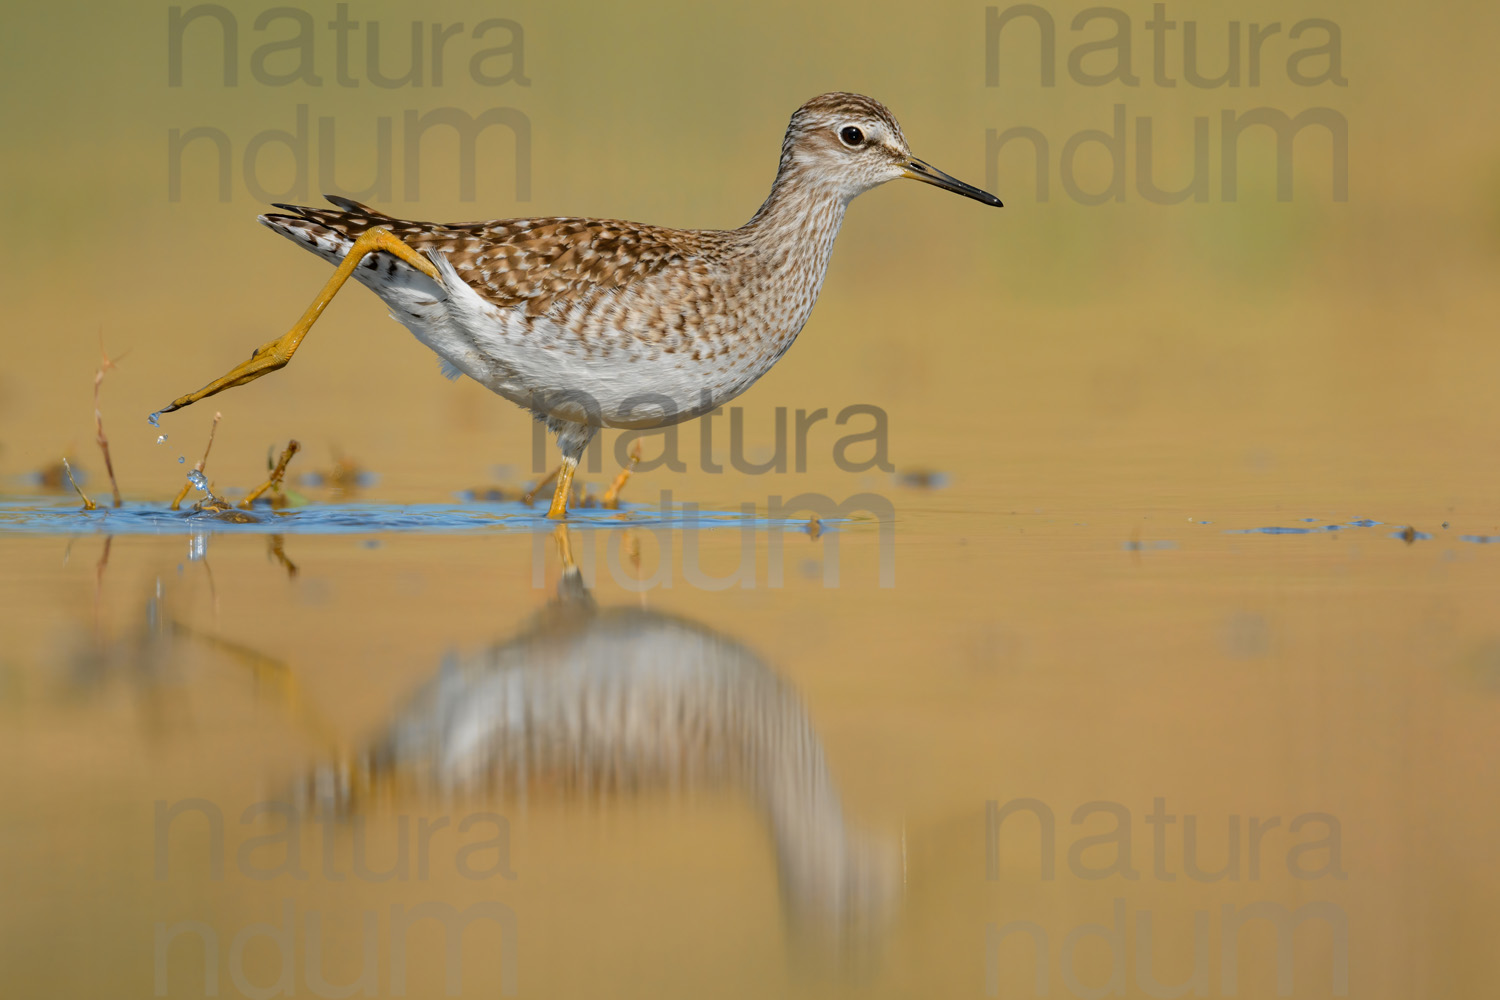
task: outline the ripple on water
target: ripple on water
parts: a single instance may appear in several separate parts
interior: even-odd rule
[[[171,511],[159,505],[128,503],[121,507],[85,511],[73,504],[64,505],[32,499],[0,500],[0,532],[43,534],[186,534],[206,531],[272,534],[350,534],[384,532],[536,531],[557,525],[545,516],[545,506],[532,507],[517,502],[463,504],[321,504],[280,511],[258,509],[255,522],[235,523],[214,518],[209,512]],[[625,526],[712,529],[803,530],[806,519],[750,517],[739,511],[702,511],[689,508],[657,509],[633,506],[618,510],[586,509],[570,512],[567,522],[569,529],[611,528]],[[832,518],[821,521],[825,531],[843,521]]]
[[[1365,528],[1379,526],[1382,522],[1366,518],[1361,518],[1342,523],[1333,523],[1310,527],[1272,526],[1242,529],[1226,529],[1226,533],[1245,534],[1290,535],[1317,534],[1342,530],[1348,528]],[[1299,519],[1305,523],[1316,522],[1317,518],[1308,517]]]
[[[1331,524],[1315,527],[1297,527],[1275,526],[1241,529],[1226,529],[1226,533],[1235,534],[1296,535],[1317,534],[1351,528],[1362,528],[1379,526],[1385,523],[1371,519],[1359,519],[1340,524]],[[1409,527],[1390,533],[1387,537],[1408,542],[1432,540],[1435,536],[1431,533]],[[1460,542],[1475,544],[1500,544],[1500,535],[1487,535],[1468,534],[1457,537]],[[1303,521],[1316,520],[1304,517]],[[1448,523],[1444,522],[1443,527],[1447,529]]]
[[[1244,529],[1227,529],[1225,533],[1279,535],[1295,535],[1318,534],[1339,530],[1341,526],[1336,524],[1312,528],[1273,526]]]

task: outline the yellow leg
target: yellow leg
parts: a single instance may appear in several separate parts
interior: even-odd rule
[[[267,343],[256,349],[251,358],[198,391],[179,397],[160,412],[171,412],[226,389],[245,384],[286,365],[311,327],[340,288],[367,254],[379,251],[389,252],[436,281],[441,279],[432,263],[386,229],[370,229],[359,236],[334,274],[292,329],[280,338]]]
[[[557,485],[548,515],[552,519],[562,519],[566,518],[568,500],[571,493],[573,477],[578,464],[578,459],[565,456],[559,469],[557,477]]]

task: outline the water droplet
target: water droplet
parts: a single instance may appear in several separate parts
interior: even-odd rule
[[[151,426],[159,428],[160,411],[156,411],[148,416],[148,422]]]
[[[166,442],[168,439],[167,435],[163,434],[158,436],[156,443],[160,445]]]
[[[179,456],[178,460],[177,460],[179,464],[185,464],[185,456]]]
[[[210,493],[207,481],[203,473],[195,469],[191,470],[187,473],[187,478],[193,485],[206,494]]]

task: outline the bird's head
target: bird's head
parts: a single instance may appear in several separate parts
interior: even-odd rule
[[[792,168],[807,172],[820,183],[834,186],[846,201],[885,182],[903,177],[922,181],[999,208],[1002,204],[998,197],[958,180],[913,156],[898,122],[884,105],[869,97],[851,93],[836,92],[820,95],[802,105],[792,116],[783,145],[781,166],[783,171]]]

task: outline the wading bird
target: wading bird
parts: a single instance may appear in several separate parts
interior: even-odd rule
[[[380,296],[395,319],[439,355],[445,375],[468,377],[527,409],[556,434],[562,457],[549,517],[564,518],[578,461],[599,427],[639,428],[668,425],[703,414],[735,398],[766,373],[792,344],[814,306],[846,208],[853,197],[895,178],[913,178],[999,208],[1001,200],[915,159],[894,116],[877,100],[850,93],[829,93],[810,100],[793,114],[783,142],[778,172],[768,198],[746,224],[735,230],[678,230],[621,221],[562,217],[442,224],[398,220],[343,197],[327,197],[337,210],[282,205],[259,221],[339,267],[291,331],[264,345],[224,376],[162,408],[167,413],[285,366],[340,286],[352,275]]]

